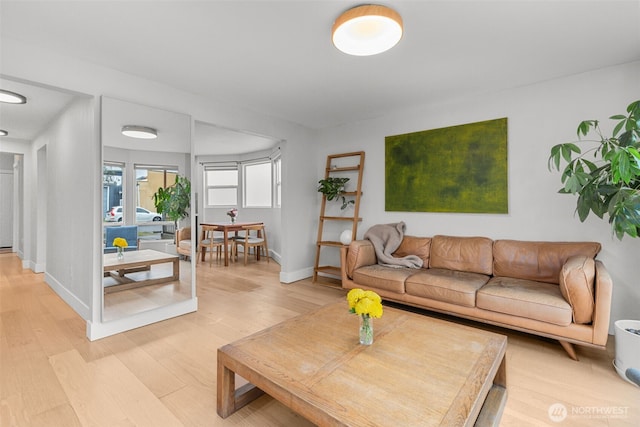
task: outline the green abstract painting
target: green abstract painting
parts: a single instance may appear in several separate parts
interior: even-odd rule
[[[499,119],[386,137],[385,142],[385,211],[481,213],[508,213],[507,123],[507,118]]]

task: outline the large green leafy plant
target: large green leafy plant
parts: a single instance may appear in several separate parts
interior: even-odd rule
[[[550,170],[555,169],[562,172],[561,180],[564,186],[559,192],[578,195],[576,211],[581,221],[585,221],[591,211],[603,220],[606,214],[613,232],[621,241],[625,234],[634,237],[639,237],[640,230],[640,100],[632,103],[627,107],[627,114],[614,115],[609,118],[616,122],[611,137],[603,135],[598,120],[584,120],[579,125],[577,131],[579,141],[560,144],[552,147],[548,165]],[[593,134],[597,135],[597,139],[581,139]],[[584,153],[579,145],[587,147]],[[593,160],[588,159],[593,155]]]
[[[190,202],[191,184],[188,178],[176,174],[175,183],[169,187],[165,188],[160,187],[157,192],[153,194],[154,203],[158,213],[164,214],[166,218],[173,221],[177,229],[178,225],[178,221],[189,216]]]

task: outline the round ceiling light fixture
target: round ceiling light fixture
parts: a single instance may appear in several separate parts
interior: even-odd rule
[[[399,42],[403,34],[403,24],[401,16],[394,10],[386,6],[366,4],[354,7],[344,12],[334,23],[332,31],[332,40],[337,49],[349,55],[362,56],[375,55],[389,50]]]
[[[0,88],[0,102],[15,104],[25,104],[27,101],[26,97],[20,94],[6,90]]]
[[[0,136],[6,136],[8,135],[8,131],[4,130],[5,129],[0,129]]]
[[[143,139],[153,139],[157,138],[157,130],[153,128],[141,126],[133,125],[126,125],[122,127],[122,134],[129,137]]]

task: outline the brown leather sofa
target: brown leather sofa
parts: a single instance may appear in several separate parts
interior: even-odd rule
[[[405,236],[393,256],[418,255],[423,261],[423,269],[378,265],[373,244],[367,240],[354,241],[341,249],[342,286],[347,289],[358,288],[375,290],[383,299],[543,336],[558,340],[571,358],[577,360],[574,344],[605,349],[608,336],[612,290],[612,281],[602,262],[594,259],[602,246],[595,242],[538,242],[507,240],[494,240],[484,237],[458,237],[437,235],[433,237],[421,237]]]

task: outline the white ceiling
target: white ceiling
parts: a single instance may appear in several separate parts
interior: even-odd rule
[[[216,126],[198,121],[195,124],[195,133],[197,141],[194,145],[194,154],[195,156],[212,154],[219,155],[227,155],[251,153],[270,149],[276,146],[280,141],[272,138],[241,131]]]
[[[348,1],[186,1],[1,1],[0,36],[40,47],[159,82],[186,91],[318,129],[376,117],[416,105],[520,86],[640,59],[640,0],[565,1],[561,0],[464,1],[386,1],[403,16],[405,35],[395,49],[374,57],[350,57],[333,48],[329,35],[332,23],[341,12],[360,3]],[[1,109],[0,127],[15,120]]]
[[[102,96],[101,102],[102,112],[102,145],[126,149],[149,151],[172,152],[189,153],[191,145],[190,134],[191,123],[189,116],[122,100]],[[121,133],[122,127],[129,125],[150,127],[157,130],[157,139],[140,139],[128,137]]]
[[[44,86],[37,86],[32,84],[4,78],[0,78],[0,88],[24,95],[28,100],[26,104],[12,104],[0,103],[0,128],[7,130],[10,138],[28,141],[33,140],[44,127],[74,98],[75,94]]]

